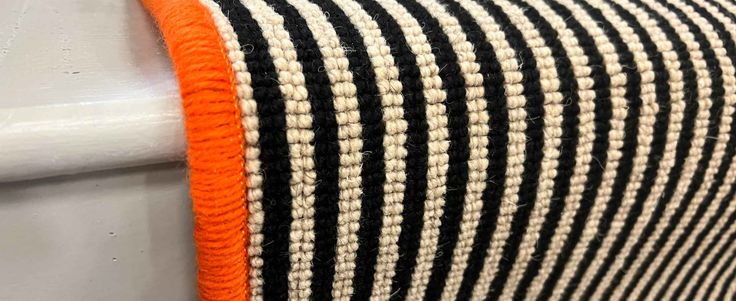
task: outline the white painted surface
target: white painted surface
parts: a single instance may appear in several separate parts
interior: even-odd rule
[[[14,181],[113,168],[179,160],[184,158],[185,142],[177,87],[163,43],[150,17],[137,0],[1,0],[0,5],[0,182]]]
[[[196,300],[195,259],[192,237],[191,207],[186,183],[185,170],[180,163],[114,170],[23,182],[0,184],[0,301],[57,301],[100,300],[119,301],[142,300]]]
[[[0,108],[0,182],[47,177],[64,174],[76,174],[82,172],[179,160],[184,160],[185,143],[179,104],[170,100],[136,100],[80,103],[37,107],[20,107],[9,109]]]
[[[185,144],[179,97],[169,60],[156,28],[137,0],[0,0],[0,301],[69,300],[196,300],[195,259],[192,237],[192,215],[183,160]],[[172,161],[179,163],[152,164]]]

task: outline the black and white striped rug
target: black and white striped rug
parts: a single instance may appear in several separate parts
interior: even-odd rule
[[[197,0],[219,31],[234,78],[233,86],[242,126],[245,191],[242,207],[247,209],[244,233],[245,296],[253,300],[692,300],[734,299],[736,267],[736,160],[736,1],[722,0]],[[197,240],[218,240],[212,233]]]

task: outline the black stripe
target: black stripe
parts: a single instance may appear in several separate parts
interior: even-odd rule
[[[566,101],[566,105],[563,112],[565,119],[563,126],[563,138],[561,147],[560,164],[555,183],[554,191],[550,210],[545,219],[536,248],[522,279],[514,290],[513,300],[524,300],[529,286],[538,273],[565,207],[564,201],[569,191],[570,180],[574,172],[576,149],[578,142],[578,132],[577,128],[579,121],[576,117],[579,113],[578,101],[571,99]],[[547,1],[545,2],[562,18],[573,32],[588,61],[588,65],[591,69],[591,76],[594,82],[593,88],[597,99],[601,100],[610,99],[610,78],[606,72],[602,56],[596,47],[595,42],[582,25],[572,16],[572,12],[557,2]],[[607,107],[610,111],[610,101],[598,101],[597,106]],[[622,42],[615,45],[619,52],[628,52]],[[626,56],[619,56],[625,60]]]
[[[713,258],[713,259],[705,270],[706,272],[701,275],[696,282],[693,289],[685,300],[694,300],[695,295],[705,282],[705,277],[712,273],[719,259],[725,255],[726,248],[732,244],[735,236],[732,234],[728,241],[718,253]],[[693,275],[695,272],[701,265],[706,256],[713,250],[713,246],[723,237],[722,232],[724,231],[720,231],[718,236],[716,236],[703,255],[693,265],[687,273],[687,275],[677,287],[672,296],[679,296],[682,294],[686,284],[691,283]],[[722,277],[726,270],[731,264],[736,256],[736,252],[733,252],[724,264],[715,275],[715,279],[708,287],[705,291],[705,297],[702,299],[707,301],[711,293],[715,290],[715,286],[718,281]],[[720,230],[729,229],[730,225],[733,225],[733,221],[727,222],[727,226]],[[688,254],[683,260],[682,262],[686,262],[693,254]],[[668,282],[664,282],[669,284],[671,280],[668,277]],[[677,275],[676,273],[672,275]]]
[[[717,1],[713,0],[703,0],[706,2],[716,7],[718,10],[720,12],[728,18],[732,20],[732,22],[736,22],[736,15],[732,12],[724,7],[723,6],[722,4]]]
[[[730,285],[736,278],[736,272],[732,272],[732,274],[728,275],[724,285],[721,289],[720,293],[718,295],[717,300],[725,300],[728,289],[732,286]],[[732,12],[723,7],[721,3],[713,0],[704,0],[714,6],[724,15],[728,18],[733,22],[736,22],[736,15]],[[728,225],[732,225],[734,221],[731,221],[726,224]],[[736,298],[736,294],[729,297],[733,299]],[[732,57],[732,62],[736,61]],[[708,291],[707,293],[709,294],[712,292]]]
[[[624,227],[617,237],[612,248],[609,252],[604,265],[610,265],[620,249],[625,244],[625,239],[635,223],[636,219],[641,212],[643,205],[654,182],[666,141],[666,135],[670,108],[669,104],[670,100],[668,93],[664,92],[667,80],[657,81],[656,101],[659,107],[654,126],[650,152],[647,156],[647,163],[642,182],[625,222]],[[597,235],[604,237],[608,232],[622,202],[624,195],[633,166],[634,148],[624,147],[622,160],[616,177],[614,181],[612,198],[607,204],[602,220],[598,227]],[[562,299],[569,299],[577,287],[587,269],[593,261],[604,239],[593,239],[585,252],[584,257],[576,269],[574,276],[565,288]],[[588,299],[593,292],[590,288],[595,288],[606,271],[605,267],[597,271],[591,286],[585,289],[582,299]],[[638,128],[632,125],[626,128],[626,134],[636,135]]]
[[[423,31],[432,47],[436,62],[440,69],[439,75],[442,81],[442,87],[447,93],[445,104],[447,109],[448,125],[450,143],[448,152],[449,156],[449,167],[447,173],[445,202],[443,214],[441,218],[440,235],[438,239],[436,254],[434,258],[431,277],[426,289],[425,300],[435,300],[439,298],[444,284],[435,274],[446,274],[449,268],[453,251],[459,232],[459,225],[463,209],[463,203],[468,177],[469,142],[465,82],[458,63],[458,58],[440,24],[429,12],[425,7],[413,0],[398,0],[414,18],[421,21]]]
[[[291,218],[291,196],[289,188],[291,173],[289,158],[289,148],[286,137],[286,124],[284,100],[279,89],[278,82],[273,79],[279,78],[269,52],[269,46],[260,28],[249,12],[238,0],[216,0],[223,12],[229,19],[238,37],[239,42],[245,55],[245,61],[251,76],[254,98],[256,102],[260,129],[269,129],[260,132],[259,140],[261,168],[263,176],[263,196],[262,200],[264,213],[262,253],[263,264],[262,271],[264,294],[274,300],[286,300],[288,291],[287,278],[289,267],[288,249]]]
[[[669,113],[669,87],[667,83],[668,77],[665,71],[663,63],[649,37],[634,25],[633,25],[652,63],[657,78],[655,87],[656,101],[660,108],[656,116],[653,140],[651,144],[652,148],[647,157],[647,167],[644,172],[645,176],[642,186],[648,194],[648,189],[653,183],[647,180],[656,173],[664,146],[664,140],[667,129],[667,120]],[[632,135],[627,135],[624,141],[624,146],[622,150],[622,156],[613,185],[611,199],[607,204],[597,230],[597,236],[602,237],[606,235],[623,200],[624,195],[632,169],[636,146],[636,136],[638,132],[638,127],[641,103],[641,99],[636,99],[626,98],[629,102],[629,113],[626,119],[625,132]],[[592,262],[603,241],[602,239],[593,239],[585,252],[583,258],[577,266],[571,281],[565,284],[562,299],[569,299],[579,283],[586,270]],[[634,219],[638,216],[643,199],[647,196],[638,195],[640,200],[633,205],[627,220]],[[631,24],[633,20],[627,20],[627,16],[619,13],[624,20]],[[546,295],[552,294],[550,289]],[[637,108],[632,107],[633,103]]]
[[[396,264],[396,273],[393,280],[392,289],[392,300],[401,294],[405,295],[409,285],[414,263],[418,249],[427,183],[427,154],[428,126],[426,118],[426,102],[423,95],[423,88],[420,71],[417,65],[416,57],[412,52],[398,23],[377,3],[373,0],[357,0],[365,11],[373,17],[390,47],[392,55],[399,70],[399,79],[402,84],[402,89],[404,117],[408,122],[406,148],[408,152],[406,159],[406,169],[407,173],[402,216],[401,232],[398,243],[400,256]],[[371,282],[371,286],[360,282],[354,282],[355,294],[353,300],[366,300],[372,287],[372,277],[364,279]],[[362,257],[361,252],[367,253],[374,248],[361,241],[358,253]],[[370,212],[363,211],[361,220],[371,218]],[[356,262],[357,268],[361,268],[362,262]],[[360,238],[364,235],[373,235],[370,233],[361,233]],[[356,275],[362,273],[356,270]]]
[[[536,60],[518,28],[513,25],[507,15],[500,7],[489,1],[477,1],[492,16],[504,31],[510,45],[518,55],[519,63],[523,77],[522,83],[524,88],[524,94],[527,100],[527,110],[532,109],[527,113],[529,119],[542,118],[543,114],[541,106],[543,102],[543,97],[539,79],[539,74],[536,68]],[[503,192],[503,182],[494,187],[498,187],[496,194],[491,196],[491,202],[497,200],[492,211],[482,215],[481,223],[476,234],[474,246],[469,259],[469,264],[464,272],[464,276],[457,296],[457,300],[468,300],[472,293],[473,287],[479,276],[484,258],[487,254],[487,249],[490,243],[491,234],[495,229],[496,224],[492,220],[498,213],[498,205]],[[527,129],[527,135],[537,138],[542,138],[536,142],[527,154],[533,156],[526,159],[534,158],[537,160],[526,160],[525,165],[525,178],[531,178],[527,173],[532,162],[541,163],[541,147],[543,137],[541,122],[537,125],[531,124]],[[538,172],[538,167],[534,171]]]
[[[724,285],[720,288],[720,292],[718,294],[717,300],[725,300],[725,296],[728,290],[733,284],[736,277],[736,270],[732,271],[730,275],[724,275],[726,269],[721,269],[723,270],[719,271],[715,279],[716,279],[710,287],[706,290],[706,294],[704,297],[706,300],[711,296],[709,295],[715,291],[715,283],[717,283],[717,279],[719,279],[722,277],[727,277],[724,282]],[[723,266],[726,268],[732,264],[736,258],[736,251],[730,255],[727,263]],[[731,296],[732,299],[734,296]],[[736,215],[736,213],[733,214]]]
[[[697,88],[696,78],[692,63],[689,59],[689,53],[682,51],[684,46],[679,40],[672,43],[678,51],[678,59],[680,63],[680,69],[683,73],[684,87],[684,98],[686,105],[676,148],[675,163],[668,176],[668,181],[665,185],[665,197],[658,198],[654,213],[657,218],[651,217],[645,226],[643,233],[651,233],[655,226],[673,192],[680,177],[683,165],[690,148],[690,141],[693,135],[692,131],[698,107],[694,92]],[[601,268],[597,271],[590,284],[584,291],[583,299],[590,298],[627,241],[631,239],[630,233],[640,215],[644,203],[656,178],[656,168],[651,170],[649,165],[644,177],[644,182],[637,192],[635,202],[621,232],[619,234],[604,260]],[[604,297],[609,297],[616,285],[609,285],[604,293]],[[633,254],[637,254],[643,241],[639,240],[632,250]],[[614,283],[618,283],[623,275],[614,273]],[[663,134],[655,136],[655,146],[658,137],[663,141],[667,136]],[[669,95],[667,95],[665,102],[669,104]],[[660,108],[662,107],[661,101],[658,101]],[[644,234],[647,238],[649,234]]]
[[[611,101],[600,101],[608,98],[598,96],[599,92],[610,93],[607,87],[602,87],[596,92],[595,123],[595,136],[592,155],[594,159],[590,164],[589,171],[585,185],[585,189],[582,195],[580,207],[575,215],[571,229],[552,270],[545,282],[537,300],[545,300],[550,298],[556,283],[564,270],[566,264],[573,252],[585,228],[586,220],[594,204],[602,180],[602,176],[607,164],[608,132],[611,128],[610,120],[612,116]],[[636,70],[632,54],[625,43],[620,37],[614,26],[603,17],[599,10],[592,7],[586,2],[575,0],[581,5],[606,29],[605,31],[615,48],[619,56],[619,62],[627,76],[626,90],[625,95],[630,111],[625,120],[626,128],[632,128],[631,122],[637,122],[640,104],[640,75]],[[627,136],[624,142],[624,151],[635,148],[635,137]]]
[[[648,254],[643,264],[639,266],[633,279],[639,279],[650,265],[665,243],[670,234],[674,229],[690,203],[698,187],[702,184],[705,171],[712,155],[716,140],[707,139],[703,148],[703,155],[699,161],[697,169],[693,176],[687,192],[668,225],[660,235],[654,246],[654,251]],[[714,71],[711,74],[713,90],[711,96],[713,103],[709,124],[708,137],[717,137],[718,125],[721,108],[723,104],[723,89],[717,87],[722,85],[721,72],[708,42],[699,30],[675,8],[679,16],[688,26],[695,36],[695,40],[700,46],[709,69]],[[673,44],[674,48],[678,53],[678,57],[687,50],[686,46],[678,37],[674,28],[669,24],[665,18],[640,1],[635,0],[631,2],[644,9],[650,17],[654,18],[658,25]],[[646,296],[653,283],[650,281],[645,287],[641,296]],[[630,294],[632,289],[633,281],[627,287],[624,293],[625,299]],[[615,281],[606,289],[611,292],[615,289],[617,282]],[[652,232],[645,232],[641,240],[645,240]],[[630,266],[625,263],[623,271]],[[662,201],[669,202],[670,198],[666,198]]]
[[[362,168],[361,172],[362,202],[361,211],[366,213],[360,222],[359,240],[364,243],[357,253],[355,275],[352,281],[372,285],[373,275],[378,251],[377,246],[382,222],[383,184],[385,180],[383,139],[384,127],[378,89],[374,71],[360,33],[343,11],[333,1],[311,1],[327,14],[342,44],[352,50],[345,52],[349,62],[349,68],[353,75],[353,82],[356,87],[362,130]],[[326,300],[331,298],[332,283],[334,278],[334,262],[336,233],[325,233],[329,231],[317,231],[316,234],[321,234],[326,236],[316,235],[315,256],[313,265],[312,300]],[[330,223],[320,224],[325,220],[336,223],[335,217],[324,210],[316,212],[315,219],[316,228],[334,228],[335,224]],[[317,254],[321,254],[321,262],[317,259]],[[355,294],[366,294],[362,291]]]
[[[709,263],[706,268],[706,273],[701,274],[695,283],[693,288],[684,300],[694,300],[695,295],[698,291],[698,289],[702,287],[704,283],[705,279],[709,274],[709,273],[714,272],[714,269],[720,259],[727,255],[726,254],[727,249],[736,241],[736,233],[732,233],[726,240],[726,242],[721,248],[715,255]],[[717,281],[720,278],[716,276],[715,280]],[[730,255],[732,256],[736,253],[734,253]],[[677,294],[673,296],[678,296]]]
[[[692,63],[688,60],[684,61],[680,60],[681,70],[683,72],[684,88],[684,100],[686,103],[682,125],[682,130],[678,138],[675,157],[675,164],[670,171],[664,191],[663,196],[658,198],[656,206],[652,215],[647,222],[641,235],[631,249],[630,253],[626,255],[623,267],[616,271],[611,282],[604,292],[604,296],[610,296],[623,277],[625,272],[633,263],[642,245],[646,242],[646,238],[652,234],[663,213],[668,200],[672,198],[681,175],[682,169],[691,146],[691,140],[693,136],[693,128],[698,108],[698,104],[694,97],[698,96],[693,92],[697,90],[697,85],[694,81],[694,75],[692,69]],[[683,53],[679,52],[677,56],[690,57],[688,52]],[[650,41],[647,35],[638,35],[642,38],[646,38]],[[656,52],[647,53],[651,58],[652,53],[659,56]]]
[[[711,118],[709,126],[708,137],[716,137],[718,132],[718,127],[723,101],[724,87],[723,89],[722,71],[714,53],[710,46],[710,44],[698,26],[687,17],[685,13],[669,3],[662,2],[660,3],[676,14],[688,27],[690,32],[694,34],[696,42],[701,46],[708,69],[712,79],[712,88],[711,98],[714,104],[711,110],[712,117],[716,117],[716,119]],[[672,249],[664,257],[663,264],[659,266],[643,291],[643,295],[647,294],[654,283],[653,279],[658,279],[666,266],[687,237],[692,231],[712,201],[719,187],[723,181],[730,164],[730,155],[727,155],[722,162],[713,182],[705,199],[700,201],[695,214],[685,229],[686,235],[679,237]],[[692,182],[686,195],[689,204],[700,185],[693,186]],[[676,219],[670,220],[668,227],[675,228],[679,222],[681,215]],[[656,248],[657,254],[667,241],[662,239],[662,246],[659,246],[659,240]],[[677,208],[682,209],[684,215],[685,206]],[[708,139],[709,143],[715,139]],[[703,172],[707,165],[703,165]],[[664,231],[669,235],[671,232]],[[650,263],[646,260],[644,264]],[[652,258],[656,257],[656,253]]]
[[[736,277],[736,271],[732,272],[731,275],[724,275],[728,266],[732,265],[736,256],[736,251],[728,259],[728,260],[721,270],[718,273],[715,279],[705,292],[705,296],[703,297],[706,301],[710,298],[710,294],[716,289],[715,285],[721,277],[727,277],[721,290],[718,294],[717,300],[725,300],[727,289],[733,285],[734,277]],[[734,296],[731,296],[732,300]]]
[[[631,253],[627,254],[625,266],[630,266],[641,246],[647,241],[641,237],[647,237],[651,235],[655,228],[657,221],[659,221],[669,200],[672,196],[682,170],[685,159],[689,151],[691,139],[693,135],[692,130],[694,123],[694,119],[697,114],[698,103],[693,101],[692,97],[686,96],[696,90],[687,87],[693,84],[692,80],[688,74],[693,70],[683,67],[692,64],[688,61],[681,61],[681,70],[685,74],[683,78],[685,81],[685,95],[686,107],[684,111],[684,117],[681,126],[682,126],[676,147],[675,164],[670,171],[665,188],[664,197],[659,197],[652,215],[647,222],[640,237],[631,249]],[[602,278],[626,242],[631,239],[630,232],[636,221],[633,217],[629,216],[625,223],[624,228],[617,238],[612,248],[607,255],[601,269],[597,271],[593,281],[590,286],[586,289],[586,295],[593,293],[596,286],[599,285]],[[620,279],[623,275],[624,268],[615,273],[614,279]],[[641,196],[646,197],[649,191],[643,191],[640,189],[637,193],[637,197]],[[609,286],[603,295],[610,295],[615,286]],[[641,205],[637,203],[636,210],[636,217],[641,213]]]
[[[675,294],[672,296],[677,296],[681,294],[687,284],[692,282],[694,274],[698,268],[702,266],[703,262],[710,252],[716,252],[714,248],[721,241],[728,230],[732,228],[728,226],[724,226],[714,235],[711,241],[704,250],[705,250],[701,257],[697,258],[691,267],[684,276],[681,283],[675,289]],[[724,198],[723,204],[729,204],[733,201],[734,193],[736,193],[736,184],[732,184],[729,193]],[[727,219],[725,225],[732,225],[736,220],[736,212],[732,212],[730,216]],[[688,254],[685,259],[691,258],[694,254]],[[698,246],[702,243],[702,240],[693,245]],[[666,283],[673,283],[668,278]],[[687,260],[683,260],[680,265],[687,262]],[[723,212],[721,212],[719,207],[719,213],[722,217]],[[672,274],[677,276],[677,270]],[[719,256],[715,256],[717,262]],[[678,270],[681,268],[679,265]],[[707,269],[709,272],[711,269]]]
[[[724,275],[727,269],[733,264],[736,257],[736,251],[729,256],[724,264],[721,269],[719,269],[715,275],[714,279],[705,291],[704,290],[705,294],[703,298],[705,300],[709,300],[710,296],[716,289],[716,285],[719,279],[722,279],[722,277],[728,277],[724,283],[724,285],[719,295],[718,300],[723,300],[723,296],[720,296],[733,282],[733,277],[736,276],[736,273],[733,273],[729,276]],[[695,286],[696,290],[692,290],[695,292],[701,286]],[[714,257],[715,260],[719,257]]]
[[[720,185],[722,185],[733,158],[734,150],[733,139],[730,139],[726,149],[726,154],[715,178],[716,179],[711,186],[705,198],[700,204],[695,215],[686,227],[685,233],[691,233],[701,218],[714,199]],[[690,0],[684,0],[687,4],[714,26],[721,41],[724,43],[726,51],[732,61],[736,61],[736,46],[731,36],[722,24],[704,9]],[[727,207],[729,198],[727,196],[721,203],[716,213],[708,222],[704,230],[697,235],[696,242],[688,248],[685,258],[690,258],[710,230],[716,223]],[[677,251],[682,247],[688,235],[682,235],[678,239],[666,257],[662,267],[666,266],[672,259]],[[686,261],[680,261],[666,283],[670,283],[675,277]],[[657,293],[656,298],[660,297],[665,293],[664,288]],[[678,288],[675,295],[679,295],[682,289]],[[722,86],[719,86],[721,93],[725,93]],[[662,272],[654,274],[659,278]],[[680,287],[684,286],[681,283]]]
[[[295,8],[283,0],[265,0],[278,14],[284,17],[284,28],[288,31],[296,52],[299,61],[302,65],[313,118],[312,129],[314,133],[314,156],[317,178],[317,184],[315,188],[315,238],[321,238],[315,241],[314,256],[313,264],[318,263],[317,271],[323,276],[334,265],[335,244],[337,216],[339,211],[338,203],[339,191],[338,183],[339,157],[339,150],[337,132],[337,125],[333,103],[333,95],[330,89],[331,84],[324,69],[323,57],[306,21]],[[316,295],[331,294],[331,284],[326,287],[317,287]],[[285,291],[264,291],[264,298],[269,298],[276,294],[283,294]],[[282,228],[288,232],[290,228],[288,224],[281,224]],[[325,220],[316,220],[317,212]],[[284,284],[282,289],[287,290],[288,285]],[[264,276],[266,282],[270,280]]]
[[[536,202],[539,172],[543,155],[543,147],[545,139],[543,130],[544,126],[544,97],[530,99],[527,105],[527,117],[528,123],[527,134],[528,140],[527,144],[523,178],[519,193],[519,204],[511,225],[511,234],[506,243],[496,276],[493,280],[489,291],[488,300],[497,300],[502,292],[503,288],[517,256],[519,247],[525,235],[527,225]],[[513,0],[511,2],[518,6],[523,10],[526,17],[534,22],[536,27],[555,60],[555,65],[560,84],[559,91],[563,95],[563,100],[577,104],[579,100],[577,93],[577,82],[572,71],[570,60],[558,37],[557,33],[547,21],[541,16],[537,10],[525,2]]]
[[[717,300],[725,300],[728,290],[736,277],[736,272],[732,272],[732,274],[725,276],[727,277],[724,285],[721,289],[718,295]],[[721,3],[713,0],[704,0],[707,2],[717,8],[719,12],[728,18],[733,22],[736,22],[736,15],[732,12],[723,7]],[[736,219],[736,212],[733,215],[725,225],[732,225]],[[691,277],[688,276],[682,281],[689,282]],[[708,298],[711,291],[709,290],[705,298]],[[713,246],[709,245],[709,247],[705,250],[711,250]],[[727,198],[731,203],[733,196]],[[728,297],[732,298],[736,298],[736,294]],[[736,256],[736,254],[731,254],[732,257]],[[732,62],[736,61],[732,58],[731,58]],[[718,239],[714,239],[714,242],[719,240]],[[732,259],[728,260],[732,262]],[[690,270],[688,273],[691,274]],[[724,227],[725,229],[729,227]]]
[[[480,72],[483,76],[483,85],[485,99],[488,105],[487,110],[490,117],[490,131],[488,135],[489,145],[489,164],[486,170],[487,175],[486,186],[481,196],[483,203],[481,210],[481,216],[476,232],[475,242],[478,242],[477,232],[493,233],[487,229],[495,226],[494,222],[498,212],[498,206],[503,190],[508,138],[508,113],[505,106],[506,101],[503,72],[492,45],[488,43],[484,31],[473,19],[471,15],[458,3],[450,0],[440,0],[450,14],[456,17],[466,36],[467,40],[475,47],[476,61],[480,66]],[[442,269],[433,269],[432,280],[429,285],[426,299],[432,300],[440,297],[449,271],[452,252],[451,248],[447,253],[447,261]],[[473,257],[472,250],[468,261],[470,264],[482,262],[483,258]]]

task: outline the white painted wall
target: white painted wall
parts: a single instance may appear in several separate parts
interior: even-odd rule
[[[169,59],[156,26],[137,0],[0,0],[0,182],[11,181],[180,160],[184,158],[185,143],[178,90]]]
[[[137,0],[0,0],[0,301],[69,300],[196,300],[195,258],[192,237],[192,215],[183,160],[185,143],[178,91],[169,60],[156,28]]]
[[[30,181],[0,184],[0,301],[53,301],[106,300],[113,301],[146,300],[197,300],[195,262],[192,234],[191,206],[186,183],[186,171],[180,162],[160,165],[123,169]]]

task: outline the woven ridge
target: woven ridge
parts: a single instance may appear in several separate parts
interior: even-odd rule
[[[736,2],[726,0],[146,0],[151,3],[185,3],[198,6],[200,20],[178,21],[186,29],[192,21],[209,24],[210,38],[178,37],[221,54],[218,79],[228,110],[204,103],[201,108],[187,107],[189,89],[221,89],[204,81],[188,84],[184,75],[212,68],[193,54],[173,54],[182,87],[189,130],[189,136],[202,298],[210,300],[684,300],[736,299],[736,159]],[[202,129],[194,120],[205,109],[228,115],[225,125]],[[206,168],[216,185],[204,190],[196,183],[198,168]],[[226,252],[208,257],[211,244],[227,236]],[[198,146],[199,137],[226,139],[211,146]],[[165,29],[161,15],[179,14],[172,4],[169,12],[151,10]],[[216,260],[219,280],[204,275]],[[229,161],[216,161],[226,143]],[[208,283],[227,283],[215,295]],[[223,233],[200,230],[200,221]],[[170,48],[175,34],[163,31]],[[220,204],[214,197],[228,198]]]

